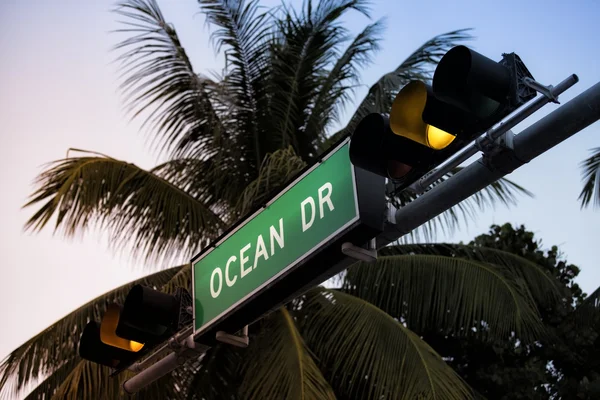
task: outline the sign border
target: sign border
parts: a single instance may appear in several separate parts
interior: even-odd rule
[[[325,243],[341,233],[360,219],[360,214],[355,172],[354,166],[350,163],[352,184],[354,194],[355,212],[355,216],[341,227],[321,241],[283,269],[242,298],[217,315],[197,330],[195,324],[196,320],[195,305],[195,264],[203,259],[221,244],[252,220],[303,179],[321,165],[321,163],[331,157],[350,142],[350,138],[347,138],[312,166],[296,178],[263,206],[250,215],[241,223],[214,244],[210,245],[210,249],[195,256],[191,259],[192,279],[192,305],[193,317],[192,326],[194,336],[203,333],[213,326],[211,325],[220,319],[225,315],[235,309],[246,300],[251,298],[264,288],[269,286],[275,281],[302,261],[312,254]]]

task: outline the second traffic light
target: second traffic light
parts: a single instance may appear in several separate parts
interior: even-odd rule
[[[455,153],[510,113],[535,96],[536,92],[524,84],[524,78],[533,78],[516,53],[505,54],[499,63],[463,46],[456,46],[444,55],[435,71],[432,86],[420,81],[412,81],[397,94],[391,108],[389,115],[374,113],[362,119],[353,133],[349,155],[354,165],[395,181],[397,187],[405,188]]]
[[[159,344],[165,341],[185,325],[191,323],[191,314],[187,309],[191,304],[191,295],[184,289],[178,288],[175,295],[164,293],[143,285],[135,285],[129,292],[123,305],[115,304],[109,304],[100,323],[93,321],[88,323],[81,336],[79,343],[79,354],[84,359],[120,370],[140,359]]]

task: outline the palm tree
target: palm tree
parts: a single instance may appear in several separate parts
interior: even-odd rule
[[[584,185],[578,199],[580,200],[582,208],[589,206],[591,202],[594,207],[600,207],[600,147],[598,147],[590,150],[592,155],[581,163],[582,172],[584,183]]]
[[[75,150],[82,154],[53,162],[38,176],[37,188],[26,205],[39,207],[27,223],[27,228],[40,231],[55,217],[55,228],[70,236],[94,226],[110,233],[112,248],[126,248],[137,256],[159,265],[190,256],[290,179],[338,139],[348,135],[361,118],[371,112],[388,112],[395,93],[411,79],[430,80],[432,67],[449,48],[471,37],[465,29],[442,34],[426,42],[392,71],[377,80],[343,129],[332,132],[359,81],[359,69],[367,65],[378,48],[383,22],[370,23],[355,37],[339,22],[350,10],[369,16],[368,0],[307,0],[299,11],[287,6],[263,10],[256,0],[199,0],[200,6],[213,30],[213,45],[225,54],[226,66],[221,75],[212,78],[195,73],[174,28],[166,22],[155,0],[124,0],[115,11],[125,19],[123,32],[129,36],[117,46],[128,110],[143,121],[167,161],[149,170],[95,152]],[[489,336],[518,332],[525,340],[541,333],[532,295],[553,288],[533,267],[514,257],[496,255],[490,263],[467,252],[464,258],[421,253],[420,248],[398,245],[387,250],[375,265],[357,265],[341,278],[339,290],[317,287],[251,327],[252,345],[245,351],[217,345],[201,360],[182,367],[145,390],[141,398],[225,398],[227,393],[254,398],[468,398],[469,388],[410,327],[433,324],[455,334],[465,321],[487,321]],[[117,398],[127,373],[110,380],[106,369],[78,358],[76,347],[83,328],[90,319],[98,319],[109,302],[121,302],[133,282],[102,295],[53,324],[11,353],[0,366],[0,384],[8,395],[41,377],[41,382],[28,398]],[[420,232],[429,238],[438,228],[455,228],[460,219],[495,202],[514,203],[516,193],[529,193],[519,186],[504,179],[425,226]],[[160,271],[137,281],[168,292],[190,283],[191,268],[188,264]],[[404,204],[416,197],[405,193],[389,200]],[[382,291],[381,282],[395,283]]]

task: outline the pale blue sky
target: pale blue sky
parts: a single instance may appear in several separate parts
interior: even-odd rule
[[[111,255],[99,234],[89,234],[74,241],[66,242],[48,230],[35,235],[22,232],[22,226],[32,210],[20,210],[32,188],[31,183],[44,163],[64,157],[69,147],[95,150],[149,168],[157,161],[147,147],[136,122],[129,123],[124,115],[116,88],[117,76],[109,50],[118,38],[108,32],[116,28],[115,15],[108,13],[114,1],[38,0],[3,0],[0,4],[0,154],[0,252],[3,256],[0,265],[0,311],[3,323],[0,339],[0,358],[30,337],[79,305],[112,288],[144,274],[142,263],[129,260],[126,255]],[[477,38],[472,44],[478,51],[497,61],[503,52],[515,52],[520,55],[536,79],[545,84],[554,84],[573,72],[579,74],[580,82],[560,99],[566,101],[600,80],[600,2],[593,0],[555,1],[423,1],[396,2],[380,0],[373,4],[373,19],[387,17],[387,27],[383,49],[363,75],[364,89],[356,94],[361,99],[367,86],[394,67],[426,40],[437,34],[460,28],[472,27]],[[488,210],[452,237],[441,236],[438,240],[465,241],[487,230],[490,224],[509,222],[525,225],[543,239],[545,245],[559,244],[569,261],[583,268],[578,282],[588,293],[600,285],[600,267],[595,259],[600,240],[600,210],[580,210],[576,199],[581,187],[578,162],[588,156],[588,149],[600,146],[600,124],[595,124],[509,176],[535,193],[535,199],[522,198],[517,207]],[[194,0],[158,0],[167,19],[174,23],[197,72],[220,69],[221,63],[209,46],[208,32]],[[357,32],[368,21],[361,15],[352,15],[347,18],[349,26]],[[551,105],[514,130],[519,131],[556,107]],[[266,6],[280,1],[263,1]]]

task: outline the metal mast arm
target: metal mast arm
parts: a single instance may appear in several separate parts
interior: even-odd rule
[[[484,156],[461,171],[451,178],[436,186],[426,193],[410,203],[392,213],[392,220],[384,233],[377,238],[377,248],[389,244],[491,184],[600,119],[600,83],[597,83],[562,106],[526,129],[514,137],[512,149],[506,149],[491,157]]]

